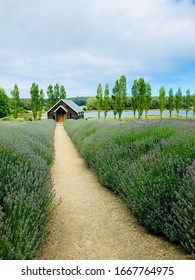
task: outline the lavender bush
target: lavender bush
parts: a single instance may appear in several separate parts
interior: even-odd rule
[[[130,208],[142,224],[146,226],[150,231],[160,235],[164,235],[172,241],[180,243],[190,254],[195,254],[195,171],[194,167],[195,157],[195,123],[191,120],[149,120],[147,121],[124,121],[115,123],[107,121],[79,121],[81,122],[69,121],[65,122],[65,127],[80,152],[87,162],[89,166],[98,176],[100,180],[104,185],[122,196]]]
[[[43,121],[45,122],[24,123],[4,122],[0,124],[0,259],[31,259],[35,257],[38,248],[46,233],[48,221],[53,210],[52,201],[53,197],[52,184],[50,173],[50,166],[53,160],[54,151],[53,142],[55,123],[52,121]]]

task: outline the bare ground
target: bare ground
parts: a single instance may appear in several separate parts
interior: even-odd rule
[[[178,260],[191,259],[179,246],[174,245],[166,240],[148,233],[143,227],[138,224],[135,218],[130,212],[119,197],[112,194],[110,191],[103,187],[94,175],[89,169],[84,161],[80,156],[64,129],[62,125],[57,125],[55,133],[55,159],[52,171],[55,188],[57,194],[55,198],[63,200],[56,211],[51,227],[51,231],[48,235],[39,253],[39,259],[74,260],[112,260],[116,259],[123,260],[140,260],[144,259],[157,260],[167,259]]]

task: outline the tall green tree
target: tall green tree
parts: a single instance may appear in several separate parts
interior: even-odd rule
[[[89,97],[87,100],[86,107],[87,105],[87,110],[97,110],[97,101],[95,97]]]
[[[193,113],[193,117],[195,117],[195,94],[193,94],[192,99],[192,107]]]
[[[166,92],[164,86],[162,86],[159,91],[159,104],[160,116],[162,119],[162,114],[165,108],[166,100]]]
[[[48,86],[47,93],[48,98],[47,103],[47,107],[48,109],[52,107],[55,103],[54,96],[53,86],[51,84]]]
[[[66,91],[64,86],[62,84],[60,87],[60,99],[66,99]]]
[[[185,103],[186,115],[186,119],[188,114],[188,113],[190,109],[190,101],[191,97],[190,94],[190,90],[188,89],[186,93],[185,99]]]
[[[177,118],[179,116],[179,112],[182,107],[182,92],[180,87],[179,86],[178,90],[175,95],[175,108],[177,112]]]
[[[18,115],[18,114],[20,111],[20,102],[19,89],[17,85],[15,83],[14,88],[11,92],[12,100],[12,106],[14,118],[17,119]]]
[[[123,110],[124,112],[126,102],[127,100],[127,91],[126,78],[123,74],[120,78],[119,83],[118,91],[116,97],[117,95],[117,109],[119,117],[120,120],[121,118]]]
[[[110,107],[109,104],[109,88],[108,84],[106,84],[104,94],[103,105],[104,109],[104,113],[105,119],[107,116],[107,112],[108,112]]]
[[[145,105],[146,91],[146,84],[144,78],[139,78],[138,83],[137,81],[138,85],[138,93],[137,98],[138,114],[138,118],[140,119],[142,117]]]
[[[138,81],[136,80],[134,80],[134,82],[131,88],[131,93],[132,97],[131,99],[132,107],[134,115],[134,120],[135,118],[136,112],[138,108]]]
[[[31,104],[32,110],[34,121],[38,118],[37,117],[39,109],[39,88],[38,84],[34,83],[33,83],[30,89],[31,99]]]
[[[41,118],[43,113],[44,103],[44,93],[42,89],[41,89],[39,93],[39,101],[38,116],[40,120]]]
[[[148,82],[146,85],[146,89],[145,102],[145,107],[144,105],[145,113],[145,118],[147,118],[148,110],[149,112],[152,102],[152,93],[151,86]]]
[[[170,117],[171,119],[172,115],[172,112],[174,108],[174,97],[173,90],[171,87],[169,91],[168,102],[168,106]]]
[[[56,83],[54,87],[54,99],[55,101],[53,105],[59,101],[60,99],[60,87],[58,83]]]
[[[114,117],[115,120],[118,112],[117,99],[117,93],[119,90],[119,85],[120,87],[119,82],[120,81],[116,80],[115,85],[113,88],[112,93],[113,93],[112,96],[112,105]]]
[[[103,92],[101,84],[99,84],[97,90],[96,98],[97,102],[98,117],[99,118],[100,118],[100,114],[102,109],[103,102],[103,98],[102,93]]]
[[[0,118],[2,118],[8,116],[10,112],[10,104],[9,99],[7,95],[5,90],[4,89],[0,87]]]

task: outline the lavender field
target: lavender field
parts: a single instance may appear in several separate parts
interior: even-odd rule
[[[193,255],[195,254],[195,122],[192,120],[168,120],[128,121],[91,121],[81,120],[77,121],[71,120],[66,121],[64,125],[71,138],[91,169],[96,173],[103,185],[120,195],[137,218],[149,231],[158,235],[162,235],[174,242],[179,243],[184,247],[186,251]]]
[[[54,146],[53,142],[55,123],[52,121],[45,121],[43,122],[30,122],[26,123],[10,122],[0,122],[0,259],[31,259],[35,257],[37,250],[47,231],[47,225],[53,210],[51,204],[53,197],[52,185],[50,169],[54,154]]]

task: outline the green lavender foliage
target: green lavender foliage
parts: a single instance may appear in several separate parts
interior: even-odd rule
[[[50,167],[53,160],[54,152],[53,142],[55,123],[52,121],[46,121],[42,122],[26,123],[0,122],[0,259],[31,259],[35,257],[37,250],[47,231],[47,226],[53,210],[52,201],[53,197],[52,182],[50,172]]]
[[[90,168],[96,173],[103,184],[114,192],[120,194],[141,223],[154,233],[165,236],[172,241],[179,243],[191,254],[195,254],[195,143],[195,122],[188,120],[173,120],[126,121],[121,122],[99,121],[83,121],[77,122],[72,120],[65,122],[65,128],[80,152],[87,162]]]

